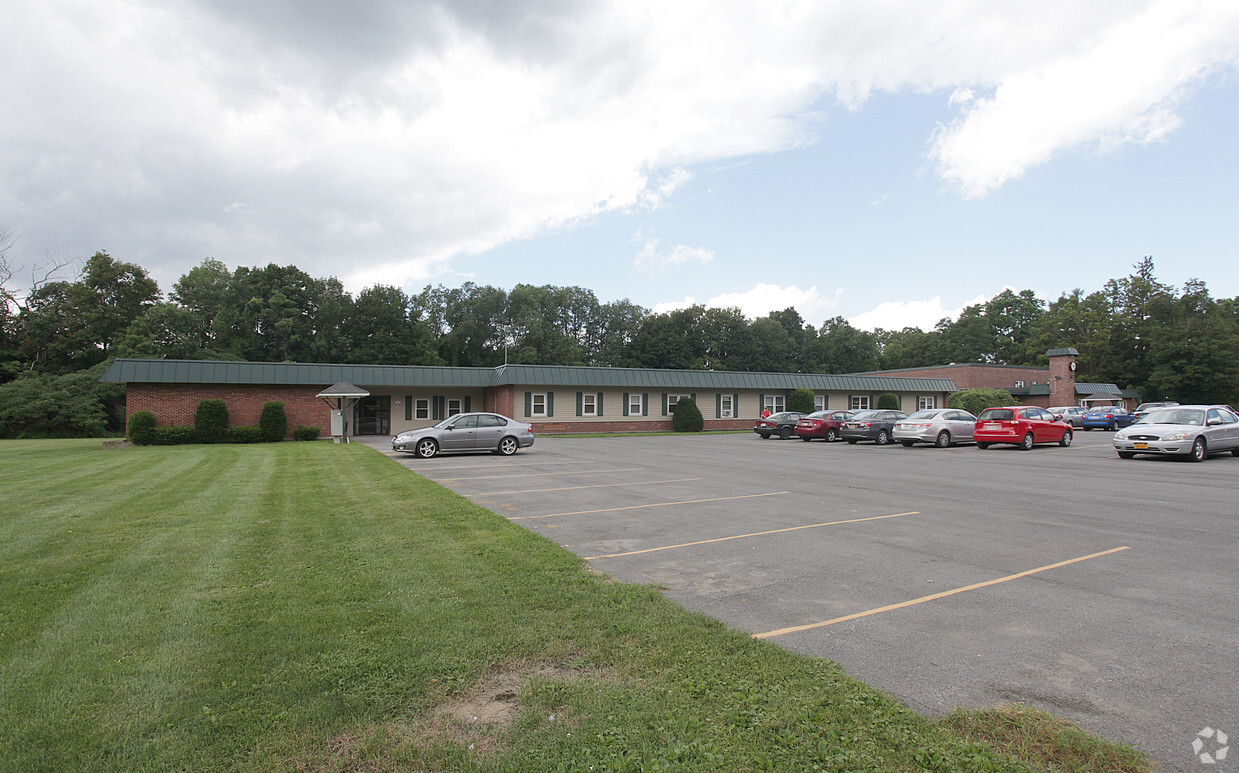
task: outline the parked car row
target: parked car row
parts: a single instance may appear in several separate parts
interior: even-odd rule
[[[1009,444],[1028,450],[1039,444],[1072,445],[1074,427],[1104,427],[1116,430],[1112,441],[1119,457],[1127,460],[1139,454],[1180,455],[1201,462],[1211,454],[1229,452],[1239,457],[1239,412],[1227,405],[1183,405],[1164,403],[1142,405],[1134,414],[1110,407],[1085,411],[1072,406],[1047,409],[1025,405],[986,408],[977,416],[960,409],[926,409],[910,415],[898,410],[825,410],[812,413],[781,412],[758,421],[753,430],[764,439],[776,434],[785,439],[795,436],[807,442],[818,438],[831,442],[842,439],[851,445],[865,440],[882,446],[896,441],[908,448],[920,442],[940,447],[971,442],[983,450],[997,444]]]

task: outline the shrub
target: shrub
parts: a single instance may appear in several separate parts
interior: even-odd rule
[[[321,432],[320,427],[306,427],[298,427],[294,430],[293,435],[294,440],[301,441],[313,441],[317,440]]]
[[[266,434],[261,426],[233,426],[228,428],[227,435],[228,442],[235,443],[255,443],[266,442],[267,438]]]
[[[128,435],[130,442],[142,446],[151,444],[156,438],[156,416],[151,410],[136,411],[128,420]]]
[[[258,426],[262,434],[262,440],[266,442],[281,442],[287,434],[287,419],[284,408],[285,404],[280,401],[271,401],[264,403],[260,417]]]
[[[199,402],[195,415],[194,426],[197,432],[199,442],[207,443],[222,442],[226,439],[229,425],[229,416],[227,408],[223,400],[217,399],[207,399]]]
[[[886,410],[898,410],[900,407],[900,399],[897,394],[888,392],[883,394],[878,397],[877,405],[877,409]]]
[[[966,410],[976,415],[986,408],[1019,404],[1017,400],[1005,389],[966,389],[952,394],[948,400],[948,407]]]
[[[680,398],[676,403],[672,421],[674,432],[701,432],[704,427],[704,419],[699,409],[691,398]]]
[[[195,427],[184,425],[168,425],[154,428],[154,438],[151,445],[178,445],[198,442],[198,432]]]
[[[800,412],[808,414],[814,411],[815,405],[813,391],[808,389],[795,389],[789,396],[787,402],[787,410]]]

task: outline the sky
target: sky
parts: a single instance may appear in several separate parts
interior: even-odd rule
[[[6,4],[6,41],[0,51],[0,228],[15,237],[6,256],[18,286],[49,265],[102,251],[145,268],[164,290],[209,256],[231,267],[293,264],[315,277],[337,276],[352,294],[379,283],[414,293],[429,285],[548,285],[588,287],[602,303],[626,299],[656,312],[697,304],[739,308],[751,319],[793,306],[812,326],[840,316],[865,329],[926,328],[1006,289],[1031,290],[1048,302],[1077,288],[1091,293],[1151,255],[1160,281],[1177,286],[1201,278],[1215,297],[1239,297],[1239,1],[1219,0],[860,1],[456,0],[452,2],[296,0],[19,0]]]

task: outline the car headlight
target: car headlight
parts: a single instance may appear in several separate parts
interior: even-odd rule
[[[1162,436],[1162,441],[1180,441],[1188,439],[1191,434],[1188,432],[1172,432]]]

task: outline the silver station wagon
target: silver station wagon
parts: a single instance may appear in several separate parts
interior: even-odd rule
[[[430,458],[443,452],[490,451],[497,454],[510,455],[534,444],[532,425],[491,413],[472,412],[453,415],[432,426],[398,433],[392,440],[393,451],[414,453],[421,458]]]

